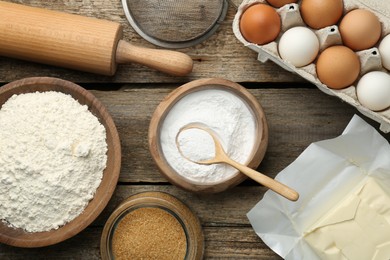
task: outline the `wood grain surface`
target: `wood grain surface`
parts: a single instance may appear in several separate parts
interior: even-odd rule
[[[256,60],[256,53],[243,46],[234,36],[231,27],[235,11],[234,4],[230,4],[227,17],[214,35],[207,40],[193,47],[179,50],[191,56],[194,62],[193,72],[183,77],[170,76],[136,64],[119,65],[116,74],[112,77],[96,75],[8,58],[0,57],[0,82],[4,83],[30,76],[48,76],[57,77],[75,82],[88,89],[106,106],[114,121],[118,130],[122,148],[122,166],[118,185],[110,202],[97,219],[86,229],[79,234],[57,245],[35,249],[23,249],[0,244],[0,259],[99,259],[99,245],[103,226],[109,216],[120,203],[129,196],[144,191],[164,191],[178,198],[191,208],[200,218],[205,237],[205,259],[246,259],[275,260],[281,258],[267,247],[254,232],[245,214],[262,198],[266,188],[248,179],[236,187],[218,194],[198,195],[173,186],[160,174],[151,157],[148,148],[148,129],[152,114],[162,99],[169,93],[181,85],[195,79],[216,77],[228,79],[239,83],[248,89],[262,105],[266,116],[269,128],[269,143],[264,159],[257,169],[271,177],[273,177],[292,162],[310,143],[339,136],[354,114],[358,113],[355,109],[336,98],[327,95],[318,90],[314,85],[270,62],[262,64]],[[133,44],[148,47],[155,47],[138,36],[126,20],[120,1],[96,0],[8,0],[14,2],[119,22],[124,27],[124,39]],[[362,117],[378,129],[378,124]],[[241,0],[233,0],[235,5],[239,5]],[[390,135],[384,135],[389,141]]]

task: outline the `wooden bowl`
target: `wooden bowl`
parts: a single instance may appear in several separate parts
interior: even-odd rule
[[[0,242],[10,245],[20,247],[42,247],[58,243],[67,239],[77,234],[93,222],[106,206],[114,191],[119,177],[121,162],[121,150],[119,137],[114,123],[111,117],[101,102],[93,96],[90,92],[71,82],[55,78],[41,77],[33,77],[15,81],[5,85],[0,88],[0,108],[12,95],[31,92],[36,92],[55,91],[69,94],[81,104],[87,105],[90,111],[96,116],[106,129],[106,140],[108,147],[106,168],[103,173],[103,178],[93,198],[83,212],[83,213],[70,222],[59,228],[51,231],[30,233],[20,229],[13,228],[0,221]]]
[[[256,139],[253,151],[246,165],[252,168],[257,168],[263,159],[268,143],[268,125],[262,108],[256,98],[243,87],[236,83],[227,80],[214,78],[210,79],[203,79],[192,81],[178,88],[169,94],[159,105],[156,109],[151,119],[148,136],[150,153],[157,166],[164,177],[173,184],[186,190],[201,193],[215,193],[223,191],[238,184],[247,178],[237,170],[231,178],[215,183],[201,183],[193,182],[183,177],[174,170],[165,159],[160,142],[160,130],[164,121],[170,110],[181,98],[193,92],[208,89],[219,89],[229,91],[235,94],[244,101],[252,111],[256,122]]]

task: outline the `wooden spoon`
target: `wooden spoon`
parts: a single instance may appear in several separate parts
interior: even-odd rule
[[[227,155],[222,146],[215,133],[211,129],[204,125],[195,123],[182,127],[176,136],[176,144],[181,155],[186,159],[190,161],[198,164],[209,165],[213,164],[224,163],[228,164],[255,181],[261,184],[288,199],[292,201],[298,201],[299,195],[296,191],[285,185],[259,172],[252,169],[233,160]],[[215,154],[213,158],[197,161],[185,155],[182,150],[180,146],[178,138],[180,134],[184,131],[191,129],[198,129],[202,130],[206,132],[212,137],[215,147]]]

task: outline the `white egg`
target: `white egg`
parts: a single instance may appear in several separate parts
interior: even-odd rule
[[[379,48],[378,47],[382,60],[382,64],[385,69],[390,70],[390,35],[388,35],[384,37],[380,43]]]
[[[293,27],[285,32],[281,37],[279,42],[278,49],[280,57],[285,61],[290,63],[296,67],[302,67],[307,65],[314,61],[318,53],[319,49],[319,42],[317,37],[313,31],[305,27]]]
[[[359,80],[356,91],[359,102],[364,106],[369,109],[374,111],[378,111],[383,110],[390,107],[390,74],[380,71],[374,71],[366,74]]]

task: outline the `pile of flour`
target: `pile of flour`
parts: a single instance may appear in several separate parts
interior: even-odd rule
[[[227,164],[200,165],[190,161],[181,155],[177,146],[176,138],[181,129],[187,125],[197,123],[208,127],[216,134],[222,146],[228,155],[234,160],[243,164],[247,162],[254,148],[256,137],[256,121],[252,111],[244,101],[236,95],[231,92],[220,89],[207,89],[188,94],[177,102],[170,110],[163,122],[160,133],[160,139],[162,151],[166,160],[175,171],[183,177],[193,182],[200,183],[211,183],[223,181],[232,177],[238,171]],[[205,133],[199,136],[199,131],[188,131],[185,135],[181,136],[179,142],[186,155],[195,161],[209,159],[214,156],[215,150],[213,141],[207,140],[211,136],[202,137]]]
[[[106,132],[104,126],[100,124],[97,118],[89,112],[87,107],[80,104],[69,95],[57,92],[37,92],[12,96],[0,109],[0,219],[14,227],[23,229],[29,232],[40,232],[58,228],[80,215],[94,195],[101,181],[106,164],[107,154]]]

